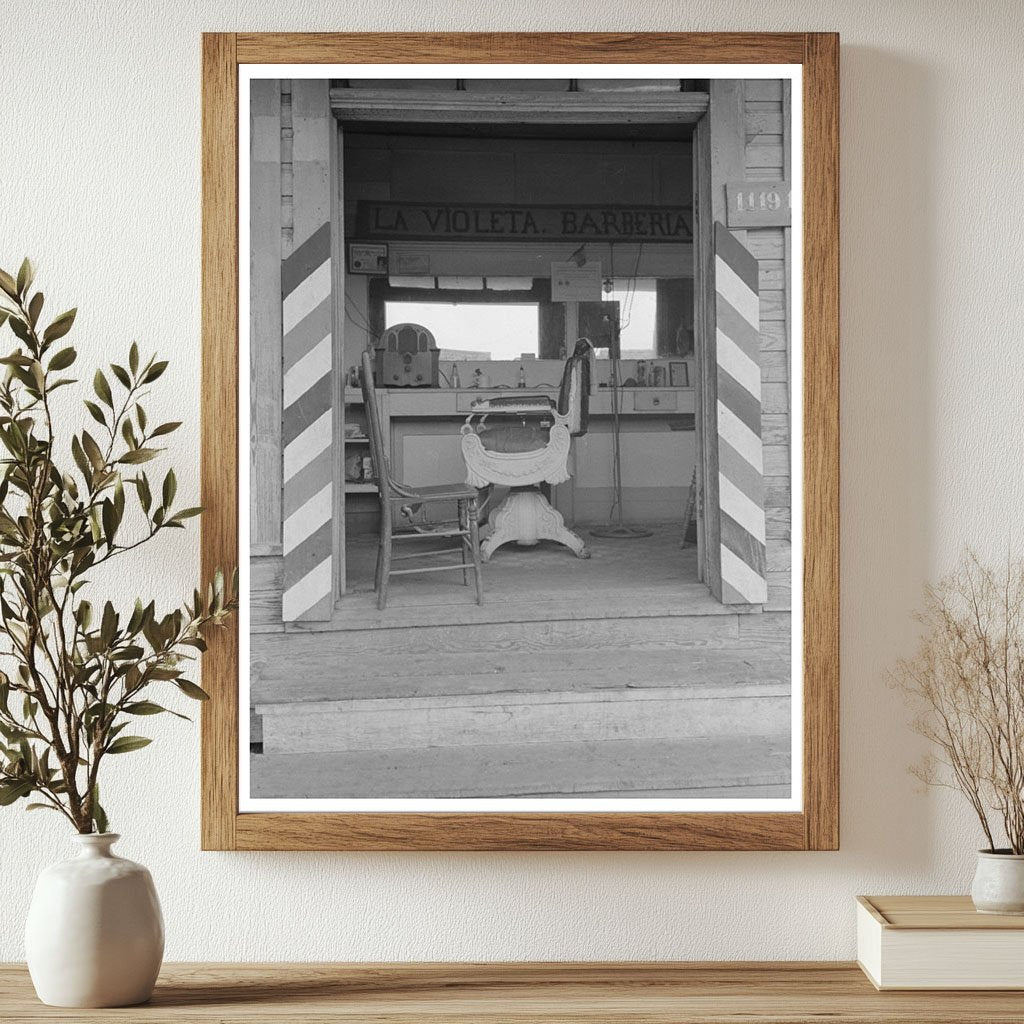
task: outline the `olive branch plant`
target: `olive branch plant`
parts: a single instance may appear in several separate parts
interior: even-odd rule
[[[191,699],[207,700],[205,690],[184,675],[206,645],[203,635],[209,627],[223,626],[237,604],[237,574],[227,585],[222,572],[180,607],[160,615],[153,601],[136,600],[130,611],[120,612],[111,601],[88,601],[91,574],[201,513],[200,507],[175,507],[176,477],[169,468],[157,489],[141,467],[160,456],[159,440],[180,427],[180,422],[149,423],[142,402],[168,364],[153,357],[143,361],[134,342],[124,363],[96,370],[91,384],[94,395],[83,402],[96,427],[63,433],[53,411],[53,393],[78,381],[66,375],[78,357],[73,346],[56,344],[72,330],[76,309],[61,313],[44,328],[39,323],[45,297],[33,288],[34,267],[26,258],[15,276],[0,270],[0,329],[6,323],[14,333],[17,346],[0,360],[4,372],[0,386],[0,806],[34,798],[27,808],[48,808],[63,814],[80,833],[108,831],[107,816],[100,802],[100,768],[106,757],[140,750],[152,739],[125,731],[135,719],[164,713],[187,718],[150,698],[160,686],[173,687]]]

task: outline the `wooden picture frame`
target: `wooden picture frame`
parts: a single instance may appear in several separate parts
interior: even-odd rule
[[[211,850],[832,850],[839,844],[839,635],[838,182],[839,38],[831,33],[485,34],[359,34],[215,33],[202,36],[202,505],[202,574],[238,563],[238,397],[239,285],[238,272],[239,66],[245,64],[445,63],[800,64],[803,84],[803,647],[802,810],[789,812],[581,813],[380,813],[239,812],[239,640],[236,626],[213,639],[203,659],[203,685],[212,695],[202,714],[202,847]]]

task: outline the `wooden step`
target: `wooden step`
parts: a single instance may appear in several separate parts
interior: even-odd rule
[[[360,699],[256,705],[256,712],[261,716],[264,752],[331,752],[549,742],[670,739],[702,737],[742,737],[787,734],[790,721],[789,687],[775,683],[729,688],[716,685],[522,693],[515,692],[405,698]]]
[[[762,650],[639,651],[635,652],[573,651],[558,654],[535,654],[498,655],[460,654],[441,659],[422,656],[414,658],[399,657],[363,658],[356,664],[339,663],[319,675],[297,673],[293,664],[281,659],[254,664],[249,697],[254,704],[284,704],[293,702],[350,699],[416,697],[494,693],[514,693],[697,686],[716,686],[738,694],[766,684],[789,692],[791,662],[788,654],[769,648]]]
[[[254,634],[251,639],[251,659],[254,664],[275,662],[288,666],[289,674],[305,675],[322,673],[323,669],[381,657],[424,658],[434,662],[462,654],[508,658],[534,653],[544,654],[577,651],[631,652],[657,650],[691,651],[701,649],[763,650],[770,646],[780,650],[789,650],[789,613],[767,613],[758,615],[670,616],[629,619],[552,620],[524,623],[476,624],[442,627],[339,631],[296,630],[285,633]]]
[[[547,743],[338,753],[286,753],[255,755],[251,758],[251,795],[256,798],[360,799],[383,798],[623,797],[726,798],[783,798],[789,796],[790,764],[788,737],[753,736],[735,739],[701,737],[676,740]]]

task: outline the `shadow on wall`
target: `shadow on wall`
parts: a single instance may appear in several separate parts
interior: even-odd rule
[[[936,455],[929,445],[934,421],[933,339],[937,267],[932,224],[938,215],[930,166],[937,147],[933,70],[875,49],[851,46],[842,52],[841,259],[841,377],[842,823],[842,852],[876,868],[926,872],[939,823],[928,820],[930,806],[906,768],[924,748],[908,726],[910,715],[900,694],[890,688],[887,675],[896,657],[909,652],[910,610],[919,606],[923,584],[933,573],[934,528],[928,504]],[[861,117],[848,116],[852,96]]]

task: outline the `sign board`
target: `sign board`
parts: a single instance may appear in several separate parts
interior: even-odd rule
[[[386,244],[363,244],[355,243],[349,245],[349,253],[348,268],[350,273],[361,274],[379,274],[386,273],[388,269],[388,248]]]
[[[784,227],[791,225],[791,197],[790,184],[785,182],[748,181],[726,184],[727,225],[731,228],[764,227]]]
[[[375,240],[428,240],[523,241],[539,239],[575,241],[692,242],[692,216],[689,208],[648,206],[577,206],[573,205],[523,206],[482,204],[430,204],[360,200],[357,204],[356,237]]]
[[[601,262],[597,260],[590,260],[581,267],[574,261],[551,262],[551,300],[555,302],[588,301],[596,301],[601,299],[602,289]]]

